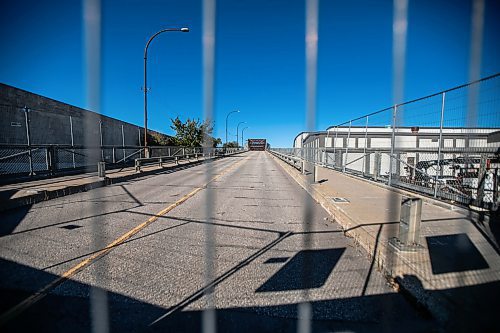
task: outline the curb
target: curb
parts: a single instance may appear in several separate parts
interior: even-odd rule
[[[305,180],[299,177],[296,170],[271,154],[271,155],[285,171],[292,178],[318,202],[344,230],[344,235],[351,238],[365,250],[376,265],[377,268],[396,285],[398,291],[402,293],[418,309],[423,309],[426,314],[431,314],[441,325],[447,325],[451,312],[452,307],[451,301],[439,295],[426,290],[415,275],[399,274],[392,269],[398,270],[398,266],[409,267],[405,260],[399,256],[397,252],[392,251],[393,258],[387,258],[385,252],[391,251],[387,246],[385,250],[380,248],[382,244],[375,241],[375,237],[365,230],[360,223],[350,216],[340,207],[329,201],[319,190],[312,186]],[[387,265],[387,261],[392,261],[393,267]],[[374,246],[372,246],[368,239],[373,239]],[[409,270],[413,271],[410,266]]]

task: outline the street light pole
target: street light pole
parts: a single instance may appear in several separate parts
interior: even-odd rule
[[[242,124],[247,123],[244,121],[239,123],[238,122],[237,129],[237,145],[239,145],[239,125]]]
[[[241,134],[242,140],[242,148],[244,148],[244,135],[243,137],[244,133],[244,130],[250,127],[244,127],[242,130],[242,136]]]
[[[148,155],[147,148],[147,94],[148,90],[147,85],[147,56],[148,48],[153,39],[160,34],[166,32],[174,31],[183,32],[189,32],[189,28],[183,27],[185,28],[169,28],[161,30],[151,36],[146,45],[144,51],[144,88],[143,86],[144,94],[144,141],[145,157],[147,153]]]
[[[228,139],[227,129],[228,123],[228,118],[230,114],[234,113],[238,113],[241,111],[237,110],[234,110],[236,111],[232,111],[227,114],[226,119],[225,134],[226,138],[225,143],[226,141],[226,147],[227,149]]]

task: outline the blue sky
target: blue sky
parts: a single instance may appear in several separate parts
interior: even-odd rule
[[[230,117],[230,132],[236,135],[236,124],[241,121],[247,121],[245,136],[268,139],[273,146],[291,146],[293,137],[305,128],[305,0],[218,0],[217,4],[215,134],[224,139],[225,115],[236,108],[242,111]],[[201,1],[141,0],[103,1],[103,86],[102,113],[139,125],[143,125],[143,49],[150,35],[163,28],[189,26],[191,33],[165,33],[155,39],[149,48],[148,67],[149,85],[152,89],[149,95],[149,128],[171,134],[169,117],[202,118],[202,102]],[[349,119],[387,107],[392,104],[392,1],[350,1],[320,0],[317,111],[317,129],[321,130]],[[85,108],[82,13],[82,2],[74,0],[55,0],[37,1],[2,1],[0,9],[0,82],[7,84]],[[471,1],[410,0],[406,66],[405,101],[465,83],[468,79],[471,9]],[[486,9],[481,77],[500,72],[500,7],[496,0],[486,0]]]

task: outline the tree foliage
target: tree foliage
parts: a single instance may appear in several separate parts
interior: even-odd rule
[[[212,145],[214,148],[218,146],[218,145],[222,145],[222,141],[221,138],[213,138],[213,145]]]
[[[224,143],[223,147],[226,148],[238,148],[239,146],[237,142],[236,141],[232,141],[230,142]]]
[[[148,144],[152,146],[168,146],[175,145],[175,138],[164,135],[157,132],[152,132],[148,131]]]
[[[219,144],[222,143],[220,139],[212,137],[213,127],[213,123],[208,121],[201,122],[199,119],[191,119],[189,118],[183,123],[178,116],[174,119],[170,119],[172,123],[171,128],[176,132],[175,139],[175,144],[179,146],[190,147],[199,147],[206,146],[215,147]]]

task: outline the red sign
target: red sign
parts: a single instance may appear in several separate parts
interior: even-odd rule
[[[266,139],[248,139],[248,146],[249,150],[266,150]]]

